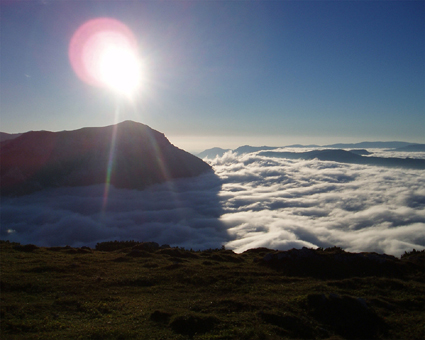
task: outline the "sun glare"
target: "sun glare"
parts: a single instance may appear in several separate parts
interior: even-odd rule
[[[114,46],[110,46],[103,51],[100,57],[99,66],[100,80],[107,86],[123,94],[128,95],[133,94],[140,84],[140,65],[134,53],[130,49]]]
[[[97,18],[89,21],[82,25],[75,33],[71,40],[69,50],[69,55],[71,63],[75,72],[82,80],[91,85],[109,88],[116,92],[130,97],[134,95],[140,87],[142,67],[138,54],[137,42],[133,34],[127,26],[117,20],[108,18]]]

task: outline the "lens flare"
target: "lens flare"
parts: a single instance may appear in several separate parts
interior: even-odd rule
[[[70,42],[69,49],[69,56],[72,67],[79,78],[90,85],[109,88],[119,93],[131,96],[140,87],[142,69],[138,53],[137,41],[131,30],[125,25],[117,20],[110,18],[97,18],[89,21],[80,26],[74,34]]]

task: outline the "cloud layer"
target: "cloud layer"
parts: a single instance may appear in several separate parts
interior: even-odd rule
[[[221,158],[217,158],[211,162],[216,172],[224,181],[221,193],[224,197],[223,207],[226,212],[221,218],[233,240],[226,245],[239,251],[261,246],[282,249],[305,246],[310,247],[316,246],[325,247],[336,245],[350,251],[374,251],[397,255],[413,248],[422,249],[425,244],[425,179],[423,171],[344,164],[314,160],[301,160],[273,159],[251,154],[240,157],[230,153]]]
[[[227,232],[219,217],[222,213],[217,197],[221,184],[220,179],[211,172],[192,179],[186,179],[153,186],[144,191],[110,188],[105,202],[105,187],[101,185],[72,188],[52,189],[16,198],[3,199],[1,211],[1,238],[24,243],[32,243],[43,246],[69,245],[74,246],[88,245],[93,246],[98,242],[109,240],[126,240],[155,241],[159,243],[199,248],[217,247],[228,240]]]
[[[346,164],[313,160],[293,160],[264,157],[253,153],[239,156],[229,152],[222,157],[209,161],[215,171],[196,178],[186,179],[155,186],[143,191],[110,188],[106,206],[104,199],[104,186],[54,189],[17,198],[2,199],[1,216],[1,239],[36,244],[43,246],[64,245],[78,246],[85,245],[93,246],[98,242],[109,240],[128,240],[153,241],[197,249],[214,248],[222,245],[240,252],[250,248],[265,247],[282,250],[303,247],[326,247],[336,245],[350,251],[374,251],[398,256],[407,250],[425,248],[425,176],[422,170],[410,170]]]

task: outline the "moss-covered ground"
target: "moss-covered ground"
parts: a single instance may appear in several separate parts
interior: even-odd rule
[[[392,275],[385,272],[375,276],[369,272],[363,274],[324,277],[299,271],[295,274],[266,264],[262,259],[272,250],[257,249],[238,254],[222,249],[197,252],[175,248],[135,250],[130,247],[111,251],[64,247],[44,248],[19,245],[1,241],[1,339],[335,339],[424,339],[425,317],[425,292],[423,252],[413,256],[406,256],[402,274]]]

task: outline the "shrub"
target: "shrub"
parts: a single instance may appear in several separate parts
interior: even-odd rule
[[[114,240],[116,241],[110,241],[98,243],[96,244],[95,249],[101,251],[112,251],[133,247],[136,245],[141,243],[142,242],[132,240],[128,241],[120,241]]]
[[[425,254],[425,249],[420,251],[417,251],[416,249],[412,249],[414,250],[407,252],[406,250],[402,256],[401,254],[401,259],[406,258],[414,256],[418,256],[418,255],[420,256],[421,254]]]

